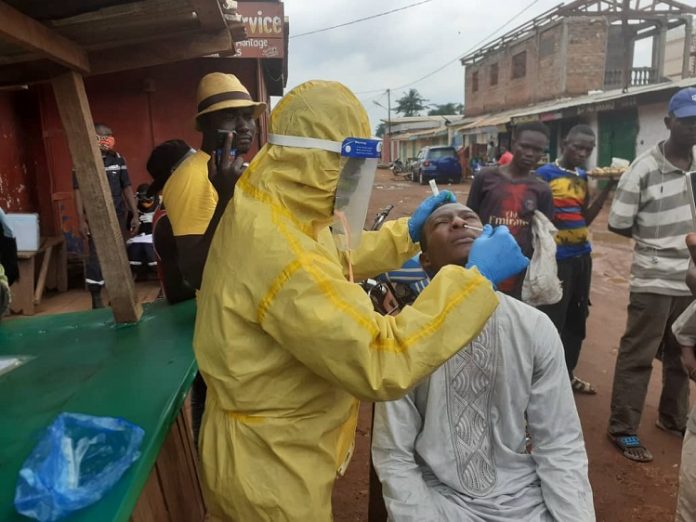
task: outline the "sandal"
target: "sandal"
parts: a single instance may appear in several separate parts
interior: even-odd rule
[[[623,456],[630,460],[646,463],[653,461],[653,456],[649,450],[643,446],[637,436],[623,435],[616,436],[609,433],[607,435],[612,443],[622,452]]]
[[[593,385],[591,383],[582,380],[575,376],[574,375],[571,381],[571,386],[573,391],[582,394],[595,395],[597,392]]]
[[[685,435],[685,430],[680,430],[673,428],[669,428],[660,421],[658,418],[655,423],[656,427],[670,434],[679,438],[683,439]]]

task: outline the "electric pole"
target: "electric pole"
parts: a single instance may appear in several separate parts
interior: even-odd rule
[[[389,139],[389,149],[390,147],[389,156],[389,161],[393,161],[393,153],[392,155],[393,150],[391,138],[391,106],[390,89],[387,89],[388,107],[387,131]]]

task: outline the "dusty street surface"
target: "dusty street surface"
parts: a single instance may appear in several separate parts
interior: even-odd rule
[[[680,440],[655,428],[661,380],[661,364],[655,360],[653,375],[639,434],[643,442],[654,454],[655,460],[649,464],[632,463],[619,454],[606,437],[613,372],[619,342],[625,326],[628,295],[628,276],[631,258],[631,247],[628,241],[608,232],[606,226],[609,203],[592,226],[594,259],[591,312],[587,336],[576,373],[582,378],[590,381],[599,389],[596,396],[575,396],[584,431],[590,465],[590,479],[593,487],[597,520],[611,522],[660,522],[673,520],[675,507],[681,444]],[[334,494],[334,517],[337,522],[367,521],[369,444],[371,404],[363,404],[357,435],[356,453],[346,476],[338,481]],[[389,171],[379,170],[370,206],[369,224],[379,209],[392,203],[395,207],[389,218],[409,215],[423,198],[430,194],[429,188],[393,177]],[[452,191],[465,203],[469,183],[444,187]]]

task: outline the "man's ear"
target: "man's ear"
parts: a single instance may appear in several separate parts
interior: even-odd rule
[[[568,139],[566,138],[567,139],[563,139],[560,145],[560,149],[561,155],[564,153],[568,143]]]
[[[419,261],[424,271],[429,275],[432,273],[431,267],[432,267],[431,261],[428,254],[425,252],[421,252],[419,256]]]
[[[672,120],[670,116],[666,116],[664,119],[665,127],[669,130],[671,131],[671,128]]]

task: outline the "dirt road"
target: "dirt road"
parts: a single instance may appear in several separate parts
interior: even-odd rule
[[[648,465],[635,464],[622,457],[607,440],[606,433],[614,365],[619,342],[625,326],[628,295],[628,276],[631,258],[631,247],[628,241],[607,232],[606,224],[608,204],[592,226],[594,269],[588,334],[576,373],[581,377],[594,383],[598,390],[597,396],[575,396],[583,427],[590,464],[590,478],[594,493],[597,520],[611,522],[660,522],[673,520],[681,445],[680,440],[655,428],[662,365],[655,360],[653,375],[639,434],[646,445],[655,454],[655,460]],[[370,405],[363,404],[361,411],[355,456],[346,476],[338,481],[334,494],[334,515],[337,522],[367,521]],[[423,198],[429,195],[429,188],[394,178],[389,171],[379,170],[370,206],[370,217],[387,204],[395,205],[391,218],[409,215]],[[461,201],[466,201],[469,184],[447,186]]]

